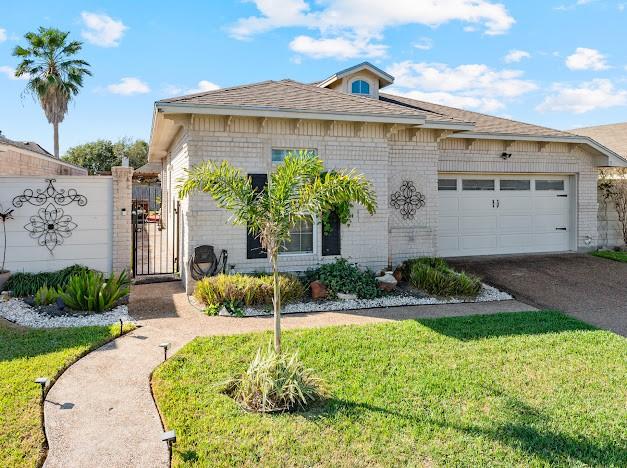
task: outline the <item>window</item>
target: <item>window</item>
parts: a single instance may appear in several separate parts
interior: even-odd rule
[[[495,191],[495,181],[490,179],[462,179],[462,189],[465,191]]]
[[[438,179],[438,190],[441,191],[456,191],[457,189],[457,179]]]
[[[352,83],[351,88],[351,92],[354,94],[358,94],[369,95],[370,93],[370,84],[363,80],[357,80]]]
[[[283,245],[283,253],[313,253],[313,228],[314,224],[311,219],[305,221],[301,220],[297,224],[290,232],[291,240]]]
[[[564,191],[564,180],[535,180],[535,186],[536,190],[541,191],[546,191],[550,190],[555,191]]]
[[[505,191],[530,191],[530,180],[521,180],[517,179],[509,180],[502,179],[500,182],[500,190]]]
[[[305,153],[309,156],[313,157],[317,156],[317,149],[272,149],[272,163],[278,163],[282,162],[287,154],[297,155],[301,152]]]

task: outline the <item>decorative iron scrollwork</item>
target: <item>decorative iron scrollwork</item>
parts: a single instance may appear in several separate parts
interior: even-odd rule
[[[423,194],[417,191],[416,187],[412,181],[403,181],[400,187],[399,191],[395,192],[391,195],[390,204],[395,209],[400,210],[400,213],[404,219],[413,219],[418,209],[422,208],[425,204],[425,199]]]
[[[29,232],[30,237],[38,240],[39,245],[47,247],[51,254],[56,246],[63,244],[65,238],[70,237],[71,233],[78,225],[72,221],[71,216],[65,214],[62,208],[54,206],[51,202],[44,208],[40,208],[36,215],[30,217],[29,223],[23,227]]]
[[[26,203],[36,206],[42,206],[51,199],[58,205],[65,206],[75,202],[80,206],[87,206],[87,198],[83,195],[78,194],[77,190],[72,188],[67,190],[63,189],[59,190],[55,188],[53,184],[56,180],[54,179],[45,179],[49,183],[45,189],[37,189],[34,191],[31,189],[24,190],[23,194],[14,197],[12,202],[15,207],[21,207]]]
[[[64,239],[70,237],[72,232],[77,226],[70,215],[65,214],[63,209],[55,205],[66,206],[74,202],[79,206],[87,206],[87,200],[85,196],[78,193],[76,189],[58,190],[54,185],[55,179],[45,179],[48,183],[45,189],[25,189],[23,193],[13,198],[12,205],[18,208],[28,204],[33,206],[40,207],[36,215],[31,216],[28,223],[24,227],[29,233],[30,238],[37,239],[39,245],[44,246],[52,253],[55,247],[64,243]]]

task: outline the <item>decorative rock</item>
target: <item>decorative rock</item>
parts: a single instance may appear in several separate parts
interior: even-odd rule
[[[312,299],[316,300],[321,299],[325,299],[328,295],[328,290],[324,284],[317,280],[312,282],[311,282],[310,286]]]
[[[10,300],[11,296],[10,292],[8,291],[4,291],[0,293],[0,302],[6,302]]]
[[[391,271],[385,271],[385,275],[375,278],[375,279],[378,284],[379,289],[390,292],[395,289],[398,282]]]
[[[403,266],[398,266],[394,271],[393,275],[397,282],[397,283],[403,281],[403,275],[401,267]]]
[[[339,299],[343,301],[356,300],[357,298],[358,297],[354,294],[341,293],[337,293],[338,300]]]

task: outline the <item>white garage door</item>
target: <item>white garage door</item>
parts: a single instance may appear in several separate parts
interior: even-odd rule
[[[571,200],[568,176],[505,176],[467,175],[461,176],[440,174],[438,182],[439,204],[439,227],[438,250],[440,256],[456,256],[563,251],[570,250],[571,228]]]

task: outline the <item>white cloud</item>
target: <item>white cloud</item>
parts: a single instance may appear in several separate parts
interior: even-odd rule
[[[28,75],[23,75],[19,77],[15,77],[15,69],[9,66],[0,66],[0,73],[6,75],[7,78],[11,80],[27,80],[31,77]]]
[[[144,94],[150,92],[150,87],[146,83],[142,81],[138,78],[132,77],[125,77],[120,80],[120,82],[108,85],[106,88],[110,93],[122,95],[127,96],[138,94]]]
[[[595,70],[597,71],[609,68],[606,62],[606,57],[597,50],[595,49],[578,47],[573,54],[567,57],[565,63],[568,68],[572,70]]]
[[[2,28],[0,28],[0,43],[5,41],[7,40],[7,36],[6,29]]]
[[[506,101],[537,89],[536,84],[531,81],[523,79],[523,72],[518,70],[495,70],[483,64],[466,64],[453,67],[440,63],[415,63],[408,61],[392,64],[388,70],[395,78],[395,88],[401,88],[397,93],[447,105],[476,109],[486,112],[493,112],[504,107]]]
[[[192,94],[220,89],[220,86],[216,84],[206,80],[202,80],[197,83],[196,88],[192,88],[185,91],[185,94]]]
[[[487,35],[505,34],[511,27],[515,21],[504,6],[491,0],[433,0],[425,1],[403,0],[326,0],[322,3],[311,0],[251,0],[257,7],[259,15],[240,19],[229,28],[230,35],[239,39],[249,39],[255,35],[279,28],[305,28],[318,31],[319,37],[300,35],[292,41],[292,49],[299,48],[309,55],[316,57],[328,57],[333,46],[344,57],[353,57],[357,50],[364,56],[379,56],[386,46],[380,42],[386,28],[405,25],[416,24],[434,27],[453,21],[458,21],[472,25],[475,29],[482,28]],[[320,45],[324,49],[324,53],[318,52],[311,47]]]
[[[581,84],[575,87],[571,87],[561,84],[555,84],[553,87],[553,94],[546,96],[544,100],[536,109],[541,112],[549,111],[560,112],[571,112],[579,114],[594,110],[627,105],[627,90],[616,89],[612,82],[607,79],[595,79]]]
[[[529,52],[521,50],[510,50],[504,58],[505,63],[515,63],[519,62],[523,59],[527,59],[531,57],[531,55]]]
[[[86,29],[81,30],[82,37],[92,44],[102,47],[117,47],[125,31],[128,27],[124,25],[122,21],[116,20],[105,14],[99,14],[85,11],[80,14]]]
[[[433,46],[433,42],[430,38],[426,37],[422,37],[419,41],[413,44],[414,47],[420,50],[430,50]]]
[[[387,46],[379,44],[373,44],[367,41],[363,42],[359,39],[350,39],[341,37],[324,39],[325,38],[317,39],[309,36],[301,35],[293,39],[288,46],[295,52],[315,58],[326,58],[349,59],[359,57],[375,58],[384,56],[386,52]]]

